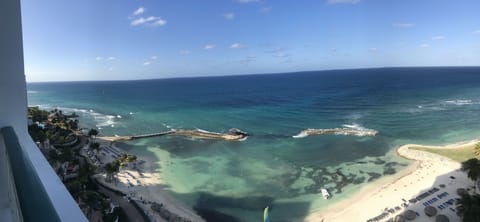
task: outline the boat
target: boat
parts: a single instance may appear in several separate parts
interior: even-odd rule
[[[321,193],[324,199],[329,199],[331,197],[328,191],[327,190],[327,189],[322,188],[321,191]]]

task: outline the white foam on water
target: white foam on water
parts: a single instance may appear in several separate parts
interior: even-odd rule
[[[353,124],[343,124],[342,126],[345,128],[347,128],[359,130],[368,130],[368,129],[356,123],[351,123]]]
[[[443,101],[447,104],[461,106],[466,105],[470,105],[475,104],[472,100],[468,99],[460,99],[456,100],[449,100]]]
[[[303,138],[308,136],[309,135],[305,132],[303,131],[298,134],[291,137],[295,138]]]

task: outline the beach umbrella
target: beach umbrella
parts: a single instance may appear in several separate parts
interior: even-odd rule
[[[408,210],[403,214],[407,220],[414,220],[416,217],[416,213],[412,210]]]
[[[405,222],[405,217],[402,215],[400,214],[396,216],[394,220],[394,222]]]
[[[267,206],[264,210],[264,222],[270,222],[269,211],[269,207]]]
[[[438,222],[449,222],[449,219],[446,215],[440,214],[438,216],[437,214],[435,221]]]
[[[424,211],[427,216],[431,217],[436,215],[437,213],[437,211],[435,207],[431,206],[426,206],[428,207],[425,207]]]

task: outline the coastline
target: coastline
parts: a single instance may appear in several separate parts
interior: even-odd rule
[[[458,171],[461,164],[440,155],[422,151],[410,149],[410,148],[457,149],[476,145],[480,140],[472,140],[464,142],[451,144],[443,146],[433,146],[413,144],[402,145],[396,149],[396,154],[401,157],[412,161],[408,167],[391,176],[383,177],[375,182],[364,187],[351,197],[334,204],[326,209],[319,212],[313,212],[305,218],[296,221],[316,222],[321,221],[366,221],[378,215],[385,208],[397,206],[403,203],[402,199],[408,200],[413,198],[424,191],[436,185],[444,183],[447,184],[446,175],[455,175],[459,184],[469,185],[469,180],[464,172]],[[407,209],[416,207],[414,204]]]
[[[340,201],[325,209],[320,211],[311,213],[304,218],[295,220],[308,222],[325,221],[366,221],[378,215],[384,208],[396,206],[400,205],[403,198],[407,200],[414,197],[438,183],[437,176],[455,173],[456,177],[466,179],[466,173],[456,171],[460,168],[460,163],[454,161],[439,155],[409,148],[457,149],[476,145],[480,140],[474,140],[465,142],[451,144],[443,146],[433,146],[413,144],[409,144],[403,145],[395,149],[396,155],[412,161],[407,167],[395,174],[379,178],[378,180],[364,187],[351,197]],[[140,156],[139,159],[145,160],[142,169],[143,176],[136,171],[131,169],[123,169],[117,176],[119,182],[115,187],[114,183],[105,183],[105,175],[97,175],[97,179],[105,185],[113,189],[119,190],[124,193],[129,193],[133,190],[127,186],[134,178],[139,180],[140,186],[136,186],[133,199],[138,199],[142,196],[142,200],[160,203],[163,203],[165,208],[171,212],[193,221],[205,221],[191,209],[172,197],[165,189],[166,184],[162,179],[155,165],[156,163],[147,156]],[[138,204],[150,215],[155,215],[156,221],[164,221],[159,215],[151,210],[149,204]],[[113,145],[118,150],[125,151]]]
[[[191,209],[185,206],[180,202],[176,200],[165,190],[166,184],[162,179],[159,173],[155,162],[147,156],[137,155],[137,158],[143,162],[139,168],[141,173],[129,167],[126,167],[120,170],[116,177],[118,181],[116,185],[114,182],[109,183],[105,181],[107,175],[103,174],[98,174],[94,176],[100,183],[110,188],[121,192],[125,194],[132,194],[131,199],[137,200],[138,205],[150,216],[154,216],[157,221],[166,221],[158,213],[153,211],[150,207],[152,202],[163,204],[163,208],[167,209],[168,211],[181,217],[196,222],[203,222],[204,220]],[[126,153],[124,149],[119,148],[107,141],[102,141],[102,145],[107,145],[121,151]],[[145,204],[141,203],[145,200]]]

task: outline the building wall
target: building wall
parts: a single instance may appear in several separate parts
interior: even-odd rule
[[[0,0],[0,127],[9,126],[13,127],[19,139],[20,146],[25,154],[31,162],[43,185],[57,213],[62,221],[87,221],[85,217],[63,184],[48,163],[28,134],[27,125],[27,97],[26,84],[24,70],[23,49],[20,0]]]

